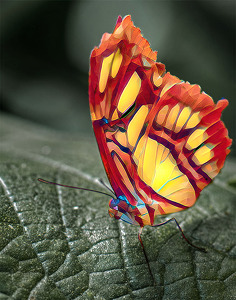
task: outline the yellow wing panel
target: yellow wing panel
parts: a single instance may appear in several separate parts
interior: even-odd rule
[[[178,104],[176,105],[171,109],[166,121],[165,127],[169,129],[170,130],[172,130],[174,126],[180,110],[180,105]]]
[[[117,51],[116,51],[112,65],[111,71],[111,75],[114,79],[115,78],[120,68],[123,58],[122,53],[121,55],[120,50],[119,47]]]
[[[188,119],[191,113],[191,108],[187,106],[185,107],[184,107],[179,116],[177,120],[175,128],[175,132],[179,132],[183,127]]]
[[[112,62],[114,55],[114,53],[113,53],[103,59],[101,71],[100,75],[99,84],[99,90],[102,94],[103,93],[106,87],[107,82],[108,78],[108,77],[110,73]]]
[[[137,162],[137,168],[138,174],[143,181],[148,185],[156,192],[160,195],[170,200],[181,204],[187,206],[191,206],[196,201],[196,197],[194,189],[189,181],[187,176],[179,170],[175,160],[171,153],[169,149],[151,138],[147,138],[146,144],[142,144],[142,151]],[[178,208],[175,209],[178,211]]]
[[[120,97],[117,108],[122,113],[124,113],[135,101],[139,93],[141,85],[141,80],[137,73],[138,72],[134,72],[124,89]]]
[[[189,119],[186,125],[185,129],[193,128],[194,127],[199,123],[201,119],[199,115],[201,113],[197,112],[194,112],[196,113],[193,113],[191,117]]]
[[[165,105],[158,113],[156,117],[156,120],[157,124],[162,125],[164,122],[166,118],[168,110],[169,110],[169,106],[167,105]]]
[[[136,113],[130,122],[127,129],[127,133],[129,144],[133,147],[134,147],[136,143],[140,133],[142,129],[147,115],[149,110],[147,106],[143,105]]]
[[[214,156],[214,152],[212,151],[213,145],[209,144],[205,144],[207,145],[204,145],[197,150],[193,156],[193,161],[198,165],[202,165],[208,161]]]
[[[152,162],[155,160],[157,149],[158,143],[152,139],[150,138],[148,138],[144,155],[143,166],[143,171],[144,181],[149,185],[153,184],[152,183],[155,172],[156,167],[154,163]]]
[[[198,128],[190,135],[186,143],[186,147],[188,150],[192,150],[192,149],[196,148],[202,144],[207,138],[208,137],[206,133],[205,134],[206,128]]]

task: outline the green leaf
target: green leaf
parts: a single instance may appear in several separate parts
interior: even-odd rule
[[[168,299],[234,299],[236,293],[235,286],[236,255],[235,238],[236,223],[235,219],[235,202],[236,190],[234,185],[236,164],[235,160],[228,159],[223,171],[210,186],[205,189],[194,207],[189,210],[171,215],[177,218],[185,233],[193,243],[206,248],[208,252],[205,254],[189,247],[182,238],[174,223],[158,228],[145,227],[142,236],[144,245],[152,272],[154,282],[147,266],[143,252],[138,240],[138,228],[110,218],[107,212],[109,198],[99,194],[44,184],[37,181],[38,177],[70,185],[105,191],[95,178],[106,178],[95,141],[94,136],[70,135],[54,131],[4,115],[1,115],[1,153],[0,248],[0,299]],[[170,216],[159,218],[158,222],[167,220]]]

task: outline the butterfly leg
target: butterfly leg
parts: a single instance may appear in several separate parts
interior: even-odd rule
[[[188,240],[179,224],[175,218],[172,218],[168,220],[159,224],[151,226],[154,227],[158,227],[166,224],[172,221],[176,221],[175,222],[183,237],[188,244],[194,248],[195,248],[200,251],[203,252],[207,253],[205,252],[207,252],[206,249],[199,247],[193,244]]]
[[[149,263],[145,249],[141,238],[141,235],[143,227],[140,227],[138,235],[138,238],[142,247],[143,251],[148,267],[150,273],[152,277],[154,283],[155,283],[151,269]]]

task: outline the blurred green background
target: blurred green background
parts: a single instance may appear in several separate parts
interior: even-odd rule
[[[166,65],[166,69],[181,79],[200,85],[205,92],[212,96],[215,102],[222,98],[227,98],[230,104],[223,114],[223,119],[230,132],[230,137],[236,139],[235,56],[235,14],[236,8],[235,1],[224,1],[1,1],[1,24],[0,28],[1,44],[1,108],[5,113],[26,119],[60,130],[68,132],[81,132],[85,134],[92,134],[88,102],[88,83],[89,55],[94,46],[99,44],[103,32],[112,32],[118,15],[124,16],[130,13],[135,25],[141,29],[144,36],[150,43],[153,50],[158,50],[158,60]],[[236,155],[234,149],[231,154]]]

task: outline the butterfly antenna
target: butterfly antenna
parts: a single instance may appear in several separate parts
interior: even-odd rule
[[[104,179],[99,178],[98,181],[107,189],[113,194],[116,196],[116,195],[112,189],[110,188],[109,187],[103,180]]]
[[[113,198],[113,195],[108,194],[100,191],[89,189],[77,187],[73,186],[65,185],[54,182],[48,181],[41,178],[38,178],[38,181],[43,182],[41,183],[51,184],[64,187],[72,188],[82,190],[93,192],[99,193],[105,195],[106,195]]]

